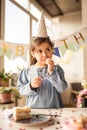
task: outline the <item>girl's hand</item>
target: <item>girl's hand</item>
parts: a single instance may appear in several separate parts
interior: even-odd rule
[[[36,77],[38,78],[34,78],[31,82],[31,87],[33,88],[37,88],[41,86],[42,82],[42,81],[41,77]]]
[[[46,59],[46,63],[48,66],[48,73],[51,74],[53,72],[54,68],[54,61],[52,59],[48,58]]]

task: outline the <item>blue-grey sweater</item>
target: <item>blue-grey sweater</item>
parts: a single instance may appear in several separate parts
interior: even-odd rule
[[[18,83],[17,87],[21,95],[25,95],[26,97],[26,103],[25,105],[29,106],[31,108],[41,108],[39,109],[44,108],[42,109],[49,108],[59,108],[63,107],[63,104],[62,99],[60,93],[64,92],[64,91],[67,87],[67,83],[64,76],[64,72],[62,68],[58,65],[55,65],[54,70],[52,73],[52,74],[49,75],[47,71],[47,67],[42,68],[38,68],[33,65],[32,64],[29,68],[25,69],[22,70],[20,74],[18,79]],[[38,76],[41,76],[42,80],[43,83],[42,83],[41,87],[35,89],[31,89],[30,84],[32,79]]]

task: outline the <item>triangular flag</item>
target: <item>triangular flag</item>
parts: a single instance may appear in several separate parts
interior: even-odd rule
[[[60,57],[60,55],[58,47],[55,47],[53,51],[53,54]]]
[[[10,60],[12,54],[12,50],[11,49],[7,49],[7,52],[6,50],[5,54]]]
[[[83,43],[86,44],[87,44],[87,37]]]
[[[67,48],[64,46],[66,45],[63,45],[59,47],[59,50],[61,54],[61,56],[64,56],[65,52],[66,54]]]
[[[69,50],[74,51],[76,51],[76,47],[75,47],[74,43],[71,42],[67,44]]]
[[[0,56],[4,55],[4,49],[2,48],[0,48]]]

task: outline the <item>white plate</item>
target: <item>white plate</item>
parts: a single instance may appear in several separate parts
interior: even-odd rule
[[[20,123],[28,125],[33,125],[31,126],[35,125],[39,125],[45,123],[51,119],[51,116],[41,115],[31,115],[28,119],[24,119],[17,121],[14,120],[13,118],[13,114],[10,114],[8,117],[10,121],[16,122],[16,123]]]

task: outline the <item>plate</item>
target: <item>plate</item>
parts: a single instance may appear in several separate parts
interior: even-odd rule
[[[8,117],[10,121],[14,122],[19,123],[30,125],[34,126],[32,125],[39,125],[47,122],[52,118],[50,116],[42,115],[35,115],[35,114],[30,116],[28,119],[24,119],[17,121],[16,122],[13,118],[13,114],[10,114]]]

